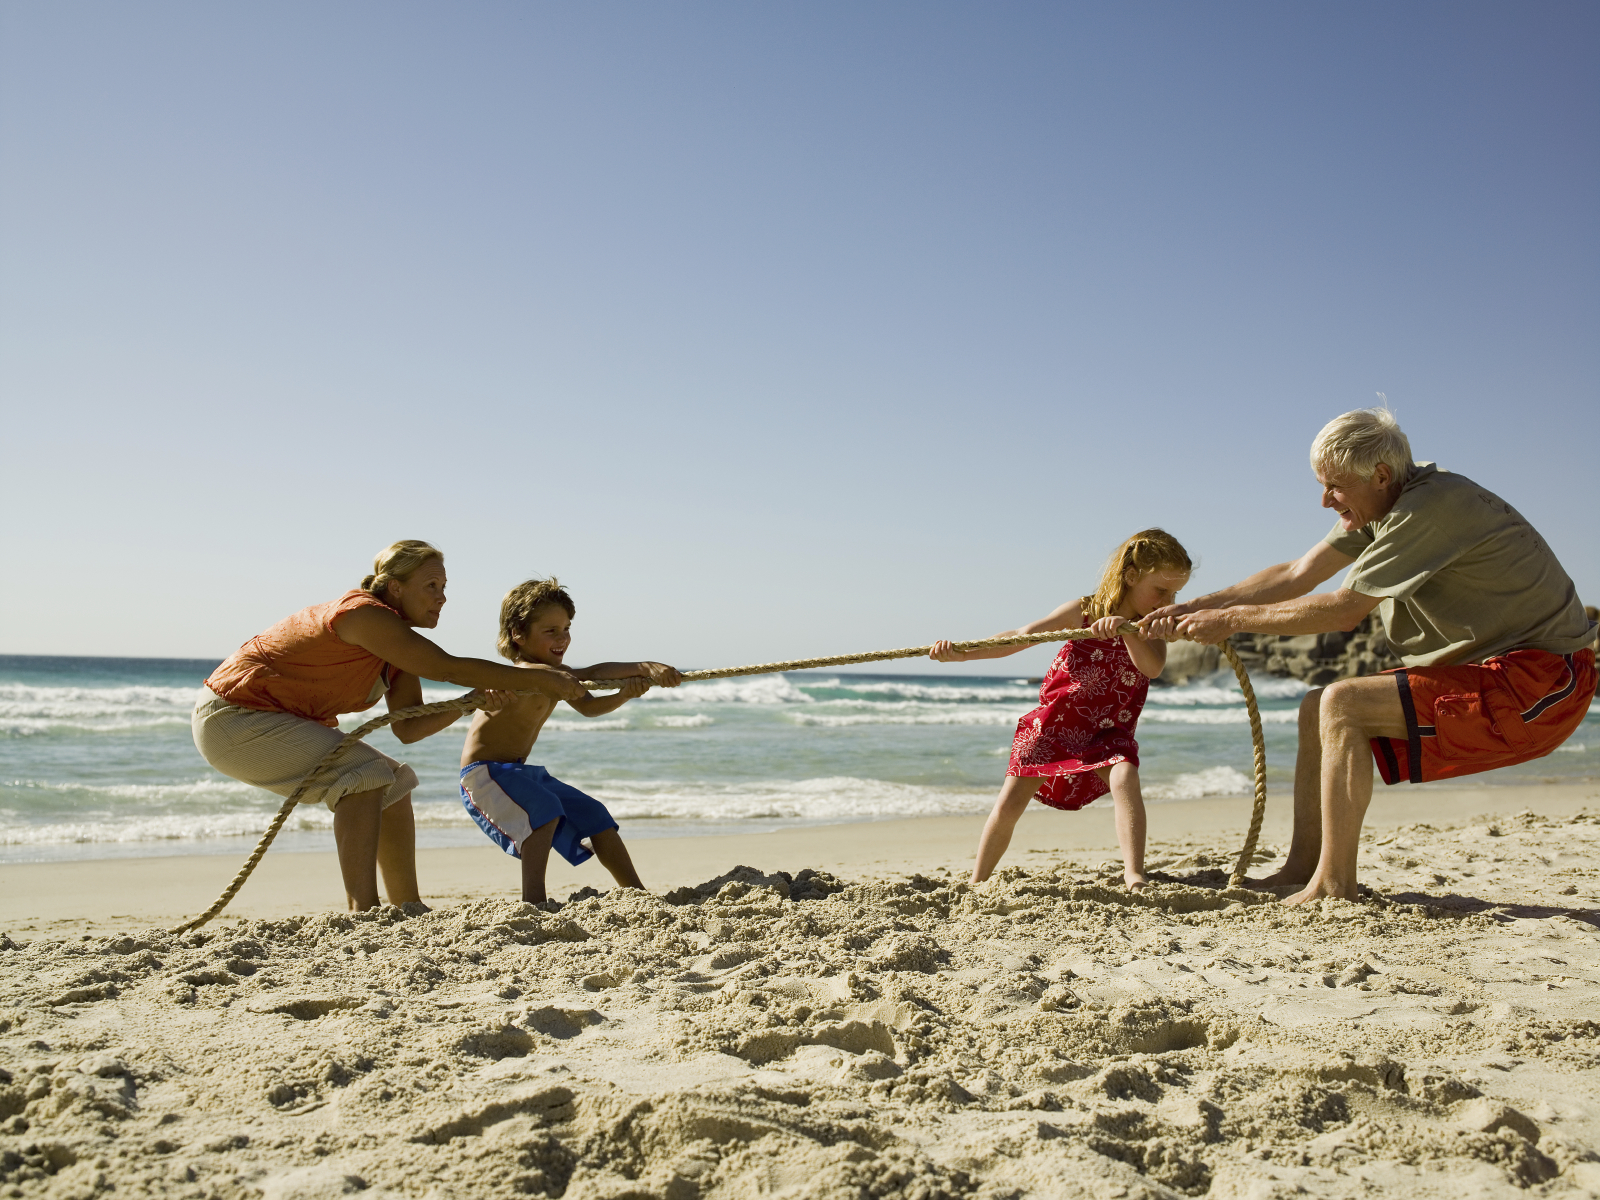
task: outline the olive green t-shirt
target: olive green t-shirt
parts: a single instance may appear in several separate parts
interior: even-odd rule
[[[1478,662],[1514,649],[1536,649],[1564,655],[1587,647],[1596,635],[1568,575],[1535,529],[1508,503],[1464,477],[1421,462],[1403,488],[1394,507],[1386,515],[1351,533],[1336,525],[1324,542],[1355,559],[1344,580],[1344,588],[1382,600],[1378,610],[1392,649],[1408,667]]]

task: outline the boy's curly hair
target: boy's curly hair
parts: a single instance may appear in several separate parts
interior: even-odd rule
[[[553,604],[562,608],[570,618],[575,616],[575,604],[554,576],[547,579],[529,579],[510,590],[503,599],[500,613],[499,632],[497,645],[500,655],[514,662],[518,660],[518,650],[513,638],[524,635],[540,609]]]

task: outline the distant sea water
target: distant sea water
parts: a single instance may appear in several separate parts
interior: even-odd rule
[[[1015,721],[1037,703],[1038,686],[1016,676],[972,677],[902,676],[815,671],[701,683],[651,692],[608,716],[589,721],[562,705],[547,725],[531,758],[607,803],[628,838],[751,832],[802,825],[985,812],[1003,778]],[[247,852],[280,803],[279,797],[224,777],[201,759],[190,738],[190,712],[215,661],[0,656],[0,862]],[[1251,748],[1244,704],[1230,672],[1175,687],[1153,687],[1138,728],[1145,796],[1154,803],[1251,794]],[[433,847],[487,844],[458,801],[458,764],[466,718],[423,742],[402,747],[386,729],[372,735],[374,745],[415,768],[421,784],[414,795],[419,845]],[[1557,754],[1463,781],[1466,785],[1590,780],[1600,775],[1600,709],[1592,708],[1582,727]],[[1270,787],[1287,791],[1292,777],[1297,702],[1307,688],[1296,680],[1254,679],[1266,727]],[[280,851],[331,849],[331,815],[324,807],[301,806],[274,844]],[[344,720],[347,729],[384,710],[381,706]],[[428,701],[461,693],[428,685]],[[1160,811],[1151,814],[1152,833],[1160,837]]]

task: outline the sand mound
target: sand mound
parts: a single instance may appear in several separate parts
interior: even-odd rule
[[[489,900],[454,908],[225,923],[178,938],[158,931],[79,941],[0,942],[0,1191],[13,1195],[253,1197],[542,1195],[593,1198],[1064,1196],[1490,1195],[1600,1190],[1600,1025],[1594,817],[1561,826],[1526,815],[1449,831],[1417,826],[1368,847],[1363,868],[1382,893],[1367,902],[1284,911],[1267,896],[1221,890],[1219,865],[1187,846],[1167,847],[1163,880],[1137,896],[1119,889],[1110,868],[1007,869],[979,890],[944,876],[842,883],[825,872],[746,869],[664,896],[616,891],[545,907]],[[1470,898],[1414,890],[1418,873],[1475,879]]]

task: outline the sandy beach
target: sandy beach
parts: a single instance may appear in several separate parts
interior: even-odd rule
[[[1151,810],[1152,889],[1135,897],[1120,888],[1109,812],[1030,813],[999,875],[978,890],[962,882],[980,820],[946,817],[696,840],[638,839],[633,849],[652,892],[585,895],[544,911],[511,899],[516,864],[489,848],[423,852],[422,880],[435,910],[344,915],[332,854],[271,854],[226,915],[201,931],[174,937],[164,928],[205,907],[238,864],[229,857],[137,859],[5,867],[0,907],[0,1188],[6,1195],[248,1197],[535,1195],[594,1197],[1274,1196],[1600,1194],[1600,787],[1565,786],[1382,791],[1373,804],[1361,864],[1371,898],[1291,909],[1223,885],[1249,809],[1242,798],[1159,805]],[[603,882],[594,867],[553,871],[554,896]],[[1285,797],[1270,806],[1263,847],[1274,852],[1287,836]]]

